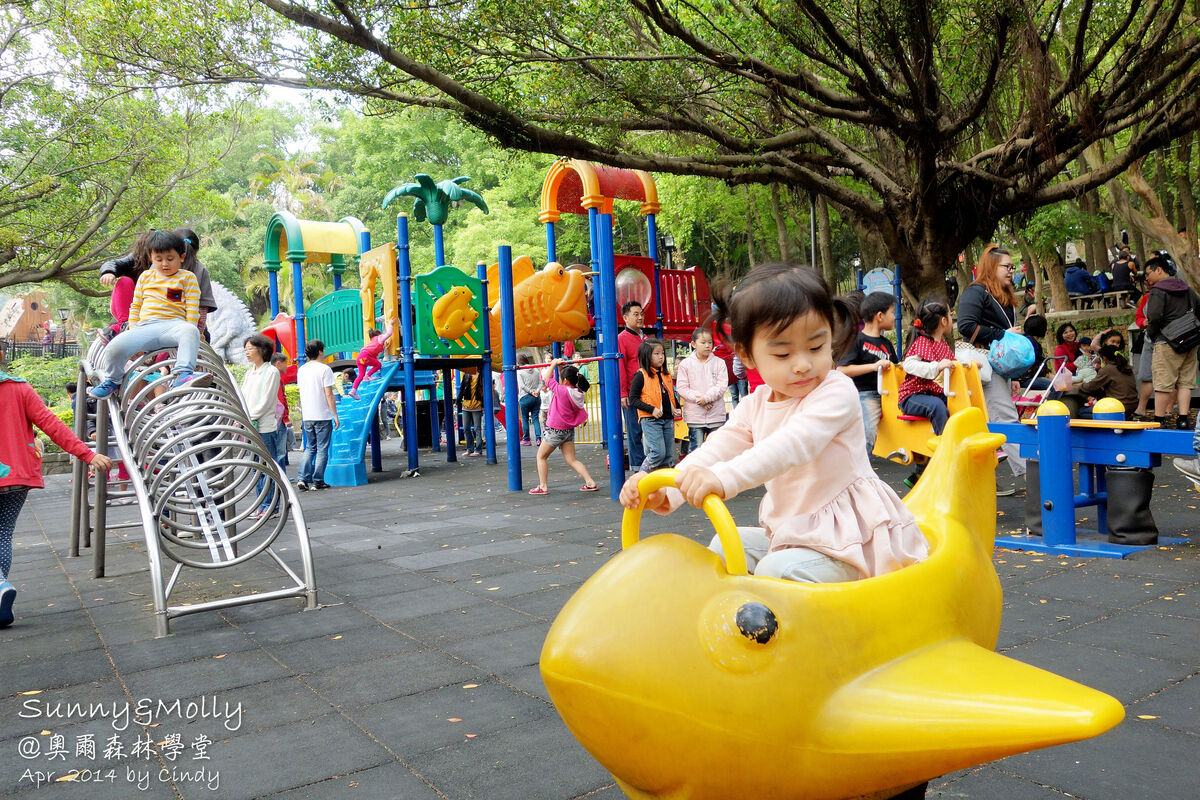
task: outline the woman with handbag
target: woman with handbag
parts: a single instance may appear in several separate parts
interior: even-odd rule
[[[1011,253],[992,244],[984,252],[976,269],[976,280],[963,291],[957,309],[957,329],[968,345],[979,350],[986,362],[988,348],[1008,331],[1021,335],[1021,329],[1015,323],[1017,299],[1012,284],[1013,266]],[[1018,423],[1019,416],[1013,400],[1013,383],[998,374],[994,374],[982,384],[989,421]],[[1016,480],[1016,485],[998,481],[997,496],[1016,495],[1026,471],[1025,460],[1020,457],[1017,444],[1007,443],[1001,448],[1008,455],[1007,462]],[[962,341],[955,354],[961,355]]]
[[[1160,251],[1147,261],[1145,268],[1147,282],[1150,287],[1145,312],[1147,322],[1146,335],[1154,344],[1152,360],[1152,376],[1154,392],[1154,420],[1166,428],[1166,417],[1174,403],[1179,404],[1175,428],[1182,430],[1190,429],[1189,416],[1192,389],[1195,385],[1197,370],[1197,341],[1200,337],[1196,311],[1200,309],[1200,297],[1182,280],[1176,276],[1176,267],[1169,254]]]

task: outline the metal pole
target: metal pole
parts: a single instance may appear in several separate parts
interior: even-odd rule
[[[279,301],[278,276],[278,264],[275,269],[268,268],[269,293],[271,318],[274,319],[279,313]]]
[[[552,222],[547,222],[545,225],[547,245],[548,261],[552,262],[557,260],[556,249],[555,224]]]
[[[495,437],[493,421],[495,411],[491,389],[492,351],[493,344],[490,337],[490,310],[487,306],[488,290],[487,265],[480,261],[477,265],[477,276],[481,282],[484,301],[485,320],[481,327],[483,334],[483,353],[480,371],[481,381],[484,387],[484,417],[488,422],[483,431],[478,431],[476,435],[485,435],[486,460],[488,464],[496,464]]]
[[[615,307],[615,288],[611,296],[608,292],[609,282],[602,280],[599,272],[598,239],[599,241],[597,208],[588,208],[590,259],[589,269],[593,274],[593,318],[597,327],[595,333],[597,346],[595,351],[601,355],[604,350],[602,343],[603,337],[599,326],[603,315],[611,307]],[[607,413],[601,413],[601,425],[602,439],[607,442],[609,428],[613,421],[609,419]],[[600,398],[604,397],[606,380],[605,371],[602,364],[598,371],[598,391]],[[621,417],[616,417],[617,427],[621,430]]]
[[[434,238],[434,247],[435,267],[441,267],[445,264],[443,234],[442,225],[433,224]]]
[[[598,278],[603,288],[604,304],[598,317],[601,329],[601,343],[602,373],[604,377],[601,407],[603,418],[611,417],[611,423],[607,426],[606,439],[609,457],[610,487],[610,499],[617,500],[624,478],[624,466],[621,417],[619,368],[617,346],[617,324],[615,302],[616,298],[613,247],[612,215],[598,215],[597,229],[599,233],[598,252],[600,267]]]
[[[1074,471],[1071,460],[1069,417],[1065,408],[1056,409],[1050,404],[1039,408],[1037,420],[1040,489],[1043,506],[1043,542],[1048,546],[1075,545]]]
[[[453,385],[451,369],[447,367],[443,369],[443,411],[446,440],[446,450],[447,462],[457,462],[456,447],[455,418],[453,400]]]
[[[81,459],[73,459],[72,470],[72,503],[68,557],[78,557],[81,527],[87,524],[88,515],[86,506],[88,493],[88,484],[87,467]],[[81,365],[78,371],[76,394],[74,400],[74,433],[82,442],[87,440],[87,375]]]
[[[900,351],[900,333],[903,329],[902,321],[902,302],[900,268],[896,263],[893,268],[893,277],[892,284],[895,301],[894,310],[895,321],[894,328],[897,338],[897,351]]]
[[[512,268],[512,248],[503,244],[499,249],[499,269],[501,313],[502,352],[507,430],[506,449],[508,472],[508,487],[510,491],[520,491],[522,487],[520,441],[517,433],[518,417],[518,395],[515,368],[516,353],[515,342],[515,305]],[[491,419],[484,421],[489,425],[493,424]],[[490,386],[485,388],[485,393],[490,391]]]
[[[95,521],[94,525],[95,537],[93,544],[93,578],[102,578],[105,574],[105,554],[107,499],[107,475],[97,471],[95,478]],[[109,446],[109,427],[111,420],[109,409],[110,400],[102,400],[97,402],[97,453],[106,454]]]
[[[648,238],[648,249],[650,257],[654,263],[653,272],[653,300],[655,304],[655,321],[654,328],[658,338],[662,338],[663,332],[663,319],[660,286],[660,268],[658,250],[656,218],[654,214],[647,214],[646,219]]]
[[[410,246],[407,215],[402,213],[397,216],[397,248],[399,295],[402,335],[401,352],[404,373],[405,437],[409,470],[415,470],[418,466],[415,377],[415,360],[413,318],[411,303],[411,275]]]
[[[294,317],[297,341],[297,363],[301,365],[306,362],[305,348],[307,339],[305,325],[306,318],[304,304],[302,266],[302,262],[296,261],[292,263],[293,288],[295,309]]]

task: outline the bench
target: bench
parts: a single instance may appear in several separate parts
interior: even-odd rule
[[[1069,298],[1072,309],[1078,310],[1096,308],[1124,308],[1131,300],[1131,292],[1123,290],[1083,295],[1074,295]]]

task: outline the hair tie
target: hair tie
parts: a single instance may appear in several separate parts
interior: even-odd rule
[[[922,329],[923,327],[922,321],[918,318],[913,321],[913,327],[918,329]]]

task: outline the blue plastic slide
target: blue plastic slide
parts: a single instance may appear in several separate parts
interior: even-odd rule
[[[329,456],[325,472],[325,482],[332,486],[356,486],[367,484],[367,475],[365,451],[370,430],[374,423],[379,406],[395,374],[402,369],[402,362],[398,360],[384,360],[380,371],[373,375],[373,380],[360,382],[358,389],[359,401],[348,396],[338,397],[336,401],[340,427],[333,432]]]

